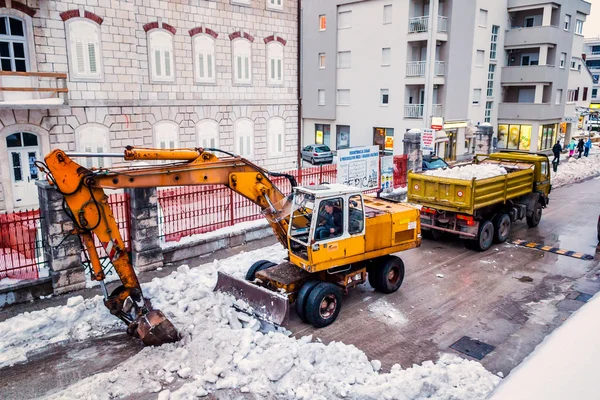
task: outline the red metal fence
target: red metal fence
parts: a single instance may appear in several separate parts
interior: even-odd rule
[[[41,233],[41,218],[39,210],[31,210],[27,211],[0,214],[0,280],[5,278],[20,279],[37,279],[39,275],[39,269],[45,266],[43,250],[43,239]]]
[[[394,164],[393,179],[394,188],[405,187],[407,186],[408,160],[408,155],[396,155],[393,159]]]

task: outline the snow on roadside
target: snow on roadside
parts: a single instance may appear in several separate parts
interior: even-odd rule
[[[570,159],[561,161],[557,173],[551,172],[551,182],[554,187],[560,187],[595,175],[600,174],[600,154],[590,154],[590,156],[579,159],[575,157],[571,157]]]
[[[246,221],[205,233],[191,235],[183,237],[178,241],[174,242],[166,242],[161,244],[161,248],[166,248],[175,247],[181,245],[223,237],[236,233],[239,233],[246,230],[260,228],[268,226],[268,221],[262,217],[261,219],[250,221]]]
[[[373,317],[386,324],[398,327],[406,324],[408,320],[401,311],[391,304],[382,298],[369,305],[368,308],[369,311]]]
[[[370,359],[354,346],[336,342],[325,344],[313,342],[311,336],[297,339],[273,332],[265,334],[249,328],[243,328],[237,319],[232,297],[213,291],[218,270],[242,277],[250,264],[259,259],[282,260],[286,253],[280,245],[274,245],[248,253],[244,253],[191,269],[183,265],[170,275],[142,285],[155,307],[163,310],[184,336],[179,343],[145,348],[112,371],[96,374],[48,398],[73,399],[110,399],[151,391],[166,399],[187,399],[220,389],[231,389],[284,399],[321,399],[344,398],[358,399],[403,398],[482,399],[498,384],[500,379],[487,371],[479,363],[444,354],[436,363],[430,361],[405,369],[395,365],[389,373],[378,373],[382,363]],[[57,341],[55,335],[65,339],[80,339],[98,335],[100,331],[123,326],[103,308],[100,297],[84,301],[79,296],[69,300],[69,305],[39,311],[36,318],[26,318],[23,314],[0,323],[1,355],[18,354],[25,356],[25,351]],[[29,324],[13,332],[13,325],[19,325],[25,321]],[[87,324],[85,329],[76,329],[83,321]]]
[[[438,169],[426,171],[425,170],[424,175],[448,178],[470,180],[474,178],[479,179],[484,179],[508,174],[505,168],[491,164],[469,164],[464,166],[459,166],[452,168]]]

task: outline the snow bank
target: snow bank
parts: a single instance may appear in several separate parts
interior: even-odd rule
[[[184,265],[169,276],[142,285],[155,307],[163,311],[179,329],[183,337],[178,343],[146,348],[111,371],[92,376],[50,397],[64,399],[107,399],[151,391],[166,399],[187,399],[220,389],[233,389],[279,399],[324,399],[341,398],[364,399],[399,398],[482,399],[496,386],[500,379],[489,373],[479,363],[444,354],[437,363],[429,362],[403,370],[398,364],[388,373],[378,373],[381,363],[376,360],[370,361],[363,352],[353,346],[337,342],[326,344],[312,342],[312,337],[292,338],[280,333],[260,333],[251,319],[242,325],[238,320],[232,297],[214,291],[217,269],[242,278],[250,264],[258,259],[281,260],[287,254],[281,246],[275,245],[191,269]],[[120,326],[119,322],[104,309],[99,298],[86,301],[76,296],[66,306],[51,308],[29,315],[23,314],[0,323],[1,358],[11,354],[13,360],[23,360],[27,351],[65,338],[78,339],[98,335],[100,331]]]
[[[424,175],[448,178],[467,180],[472,180],[473,178],[480,179],[485,179],[508,174],[505,168],[496,165],[488,164],[469,164],[464,166],[459,166],[452,168],[440,169],[425,171]]]
[[[598,336],[600,329],[600,296],[596,295],[593,299],[569,317],[567,321],[544,339],[528,357],[518,366],[511,373],[489,398],[491,400],[522,400],[537,399],[552,400],[575,399],[598,399],[598,390],[596,378],[598,361],[600,357],[600,340]]]
[[[551,172],[551,182],[554,187],[558,187],[566,185],[588,177],[600,174],[600,155],[591,154],[589,157],[583,157],[580,159],[573,157],[569,159],[561,161],[557,173]]]

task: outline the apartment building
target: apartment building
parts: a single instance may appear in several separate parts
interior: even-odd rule
[[[600,108],[600,36],[595,38],[588,38],[584,39],[584,52],[586,65],[592,73],[593,81],[593,86],[591,94],[591,107],[596,108]]]
[[[436,153],[450,160],[467,157],[475,151],[473,135],[480,123],[491,123],[495,132],[503,132],[496,140],[504,148],[528,151],[544,150],[546,141],[553,141],[569,104],[573,107],[588,100],[586,79],[591,78],[586,68],[579,68],[583,44],[579,33],[591,5],[581,0],[540,1],[536,0],[371,0],[360,1],[340,0],[324,2],[309,0],[302,3],[302,54],[303,144],[324,143],[335,149],[376,144],[384,151],[402,154],[404,133],[410,129],[436,127]],[[575,67],[568,63],[574,59]]]
[[[0,166],[0,210],[35,206],[37,202],[36,180],[42,178],[34,163],[54,148],[88,152],[119,152],[127,145],[164,148],[187,147],[217,147],[243,156],[271,169],[280,170],[296,167],[298,128],[298,4],[296,0],[179,0],[64,0],[60,1],[0,0]],[[90,158],[78,160],[88,167],[109,166],[117,160]]]

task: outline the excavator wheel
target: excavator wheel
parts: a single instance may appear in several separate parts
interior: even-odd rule
[[[306,303],[305,309],[307,321],[317,328],[321,328],[329,325],[335,321],[341,309],[341,301],[342,301],[340,288],[331,283],[325,282],[320,282],[310,291]]]
[[[256,277],[255,274],[259,271],[270,268],[276,265],[276,264],[266,260],[260,260],[251,265],[246,274],[245,279],[248,281],[254,281]]]
[[[303,322],[308,322],[306,315],[306,303],[309,295],[312,290],[320,281],[308,281],[303,284],[300,290],[295,303],[296,312]]]
[[[371,286],[377,291],[388,294],[395,292],[399,289],[403,281],[405,274],[405,269],[403,261],[399,257],[393,256],[387,256],[377,260],[369,267],[368,274],[368,279]]]

